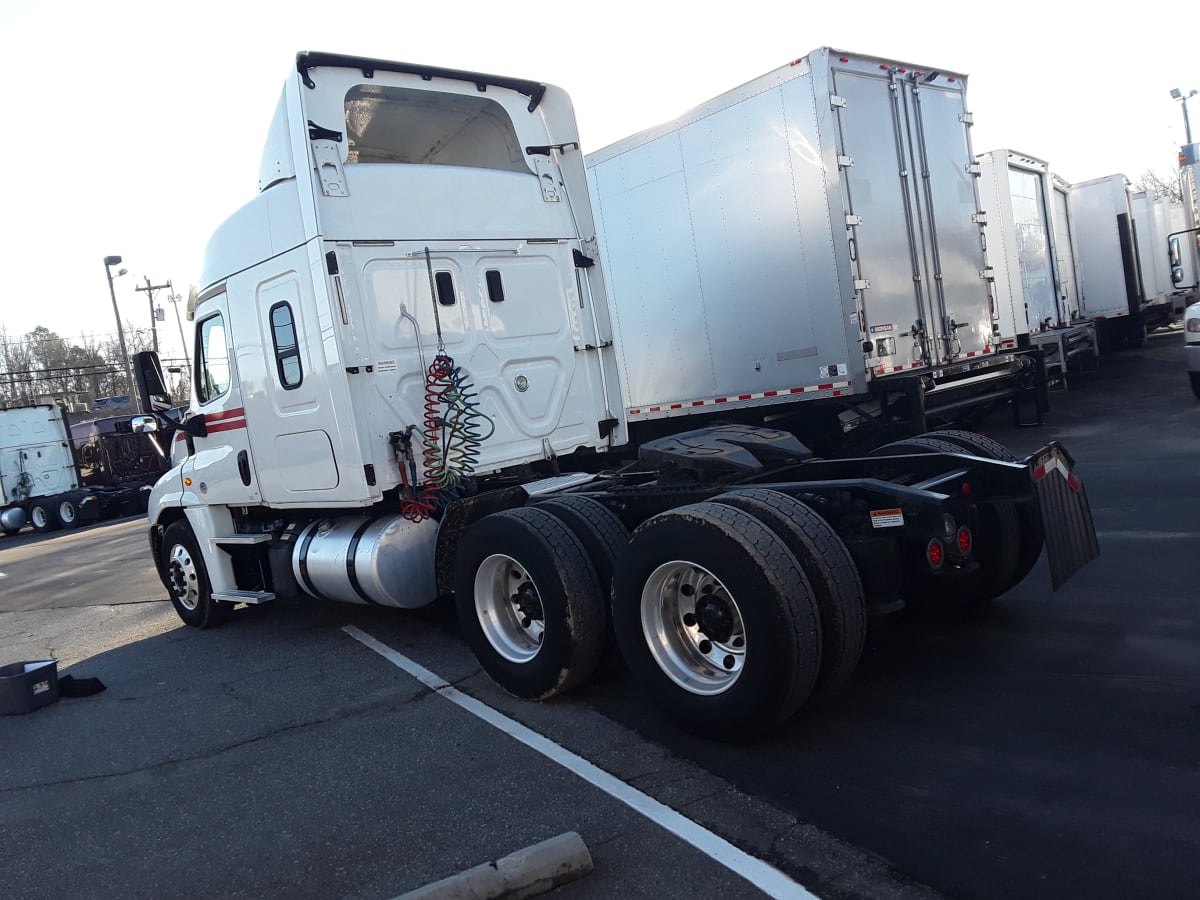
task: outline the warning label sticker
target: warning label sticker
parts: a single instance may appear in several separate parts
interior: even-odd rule
[[[898,508],[874,510],[870,512],[872,527],[876,528],[899,527],[904,525],[904,521],[902,509]]]
[[[398,369],[396,359],[383,359],[375,361],[375,371],[378,373],[395,373]]]
[[[883,324],[881,325],[872,325],[870,328],[870,332],[874,334],[877,333],[886,333],[894,330],[894,324]]]

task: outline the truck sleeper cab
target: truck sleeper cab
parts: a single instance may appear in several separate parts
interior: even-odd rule
[[[824,461],[785,431],[731,426],[673,435],[630,449],[599,255],[573,115],[565,93],[537,82],[328,54],[300,54],[269,134],[259,195],[213,235],[193,313],[196,341],[195,397],[175,444],[175,466],[153,489],[150,542],[161,577],[182,620],[198,628],[220,624],[236,604],[308,597],[411,609],[453,594],[466,637],[489,675],[515,695],[544,700],[585,680],[600,658],[610,617],[622,653],[662,706],[685,727],[718,737],[747,737],[793,714],[818,685],[832,687],[850,677],[862,649],[868,607],[905,601],[931,615],[960,616],[1023,579],[1048,541],[1056,586],[1096,553],[1086,497],[1064,450],[1054,445],[1022,463],[979,436],[954,431],[887,446],[868,459]],[[144,353],[135,360],[146,392],[157,389],[157,359]]]

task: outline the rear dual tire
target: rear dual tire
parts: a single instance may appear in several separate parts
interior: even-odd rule
[[[735,741],[749,740],[789,718],[811,696],[821,672],[822,631],[813,587],[785,541],[749,512],[722,503],[703,502],[658,514],[639,526],[617,564],[613,581],[613,627],[623,655],[632,673],[657,705],[682,728],[712,738]]]

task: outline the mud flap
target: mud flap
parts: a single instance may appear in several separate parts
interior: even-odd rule
[[[1052,442],[1025,460],[1029,467],[1043,523],[1046,549],[1054,590],[1065,583],[1081,568],[1099,555],[1098,541],[1084,486],[1075,473],[1072,459],[1059,442]]]

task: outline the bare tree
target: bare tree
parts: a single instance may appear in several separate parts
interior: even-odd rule
[[[1164,176],[1151,170],[1146,170],[1134,184],[1135,189],[1177,201],[1182,201],[1181,187],[1178,177]]]

